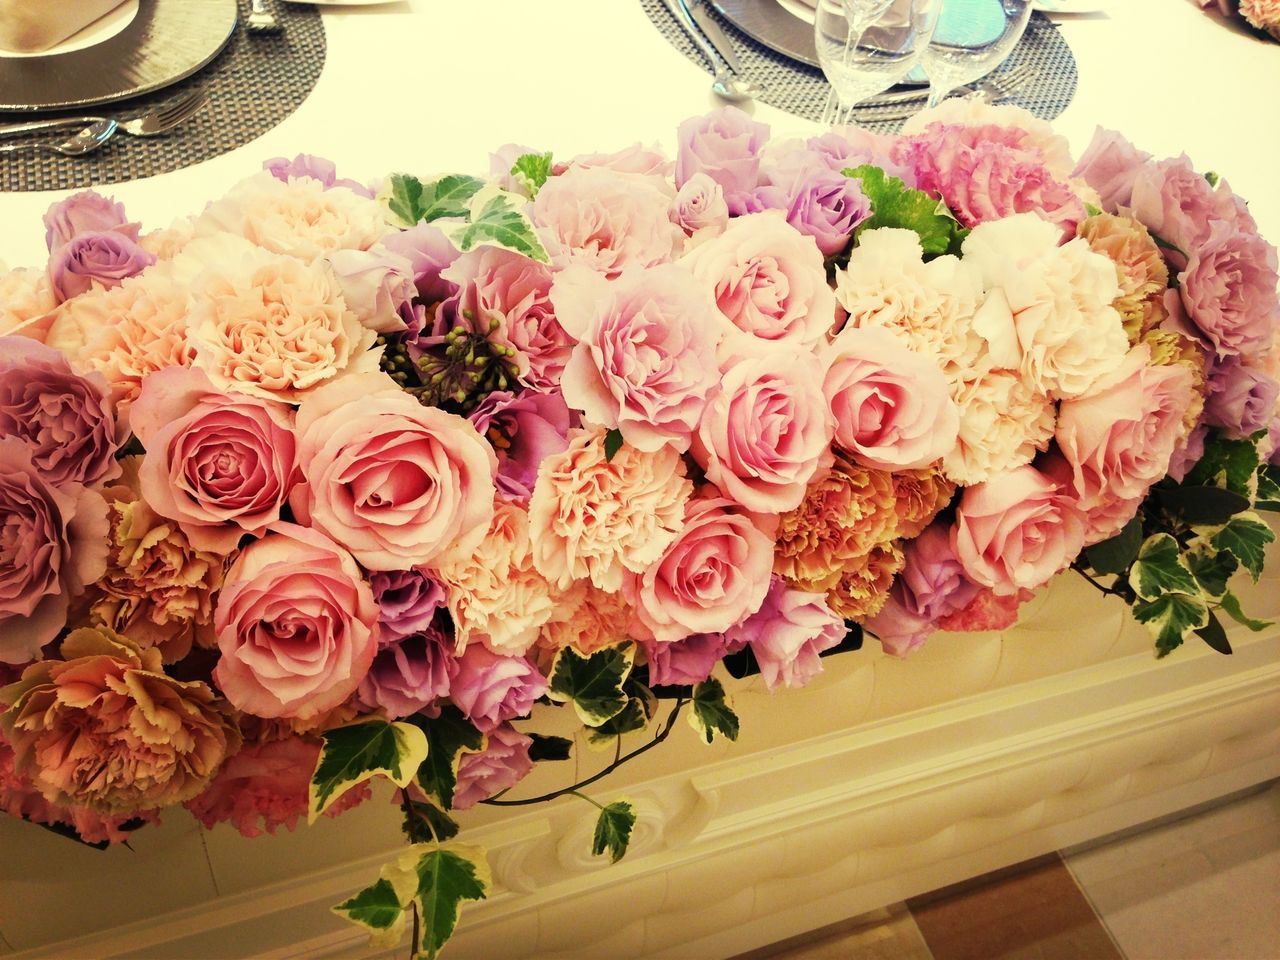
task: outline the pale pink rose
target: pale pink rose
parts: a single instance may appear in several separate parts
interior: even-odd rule
[[[408,259],[386,249],[376,247],[367,251],[346,249],[334,251],[323,258],[337,281],[344,301],[366,328],[385,334],[404,331],[405,325],[400,311],[416,295],[413,268]]]
[[[832,332],[835,321],[835,299],[827,282],[823,258],[815,242],[788,224],[782,211],[767,211],[733,219],[723,234],[693,248],[683,261],[696,278],[710,290],[721,313],[745,336],[726,339],[721,356],[741,350],[759,352],[782,342],[794,348],[813,348]]]
[[[729,224],[729,214],[722,187],[706,173],[696,173],[681,186],[672,202],[671,219],[689,236],[699,235],[699,240],[722,234]]]
[[[1182,301],[1192,322],[1210,341],[1219,355],[1256,355],[1269,350],[1274,330],[1280,323],[1280,300],[1277,296],[1277,250],[1255,232],[1239,230],[1227,222],[1215,221],[1202,243],[1189,249],[1190,258],[1178,278]]]
[[[829,352],[833,360],[824,382],[824,391],[836,420],[835,441],[863,465],[891,470],[921,468],[948,454],[955,445],[959,428],[959,412],[949,393],[948,383],[932,357],[909,350],[899,339],[885,329],[848,327],[834,339]]]
[[[1097,192],[1102,207],[1111,212],[1131,204],[1134,184],[1139,173],[1152,158],[1150,154],[1137,150],[1130,142],[1117,132],[1097,126],[1092,140],[1073,172],[1074,176],[1082,178]]]
[[[737,214],[741,212],[741,203],[759,183],[760,154],[770,135],[770,126],[754,120],[743,111],[735,107],[725,107],[702,116],[690,118],[680,124],[677,135],[679,145],[675,170],[675,183],[680,188],[699,172],[707,175],[722,187],[726,199]]]
[[[582,264],[612,279],[629,266],[648,267],[675,259],[683,244],[684,234],[669,220],[667,212],[672,198],[669,185],[660,178],[596,168],[574,168],[546,181],[529,211],[557,265]]]
[[[648,667],[648,681],[650,686],[680,685],[694,685],[707,679],[728,651],[728,643],[723,633],[695,634],[674,642],[641,641]]]
[[[534,764],[529,755],[533,740],[505,723],[488,732],[484,751],[479,753],[463,753],[459,764],[452,808],[458,810],[468,809],[477,803],[513,786],[532,771]]]
[[[354,693],[375,655],[378,607],[351,554],[317,531],[282,522],[268,527],[268,535],[244,548],[227,573],[215,610],[214,626],[221,655],[213,674],[217,685],[237,708],[260,717],[310,719],[336,707]]]
[[[1083,548],[1084,522],[1073,502],[1072,494],[1028,464],[966,489],[962,495],[952,533],[952,548],[969,578],[1002,596],[1041,586],[1073,560]]]
[[[634,607],[636,637],[666,643],[677,641],[696,633],[722,632],[757,611],[768,590],[773,563],[773,538],[734,502],[717,497],[691,499],[686,506],[684,529],[657,562],[640,573],[631,573],[624,579],[623,593]]]
[[[551,293],[562,325],[578,341],[563,374],[562,388],[567,404],[583,412],[586,421],[620,430],[626,442],[649,453],[668,445],[684,453],[719,378],[715,350],[726,327],[705,289],[680,265],[663,265],[643,271],[629,271],[610,283],[586,270],[570,268],[559,275]]]
[[[1047,454],[1037,459],[1036,468],[1070,495],[1084,522],[1084,546],[1088,547],[1118,534],[1137,513],[1145,498],[1147,492],[1131,497],[1112,496],[1106,495],[1104,486],[1102,495],[1088,496],[1082,490],[1083,484],[1078,484],[1073,466],[1059,449],[1054,448]],[[1172,465],[1169,472],[1173,473]]]
[[[216,387],[294,403],[324,384],[343,375],[376,368],[378,353],[370,351],[377,334],[365,328],[346,306],[332,274],[321,265],[309,265],[294,258],[259,252],[244,255],[238,262],[209,267],[194,288],[187,337],[196,350],[195,365],[205,370]]]
[[[56,487],[47,481],[33,463],[31,451],[19,438],[0,436],[0,663],[23,664],[37,658],[42,647],[54,639],[65,624],[70,599],[80,594],[105,572],[107,555],[107,506],[101,495],[72,482]]]
[[[678,534],[684,523],[684,506],[693,489],[680,456],[670,445],[648,454],[624,443],[610,460],[605,453],[605,431],[584,429],[571,434],[566,451],[546,457],[539,469],[529,507],[530,529],[535,568],[556,588],[564,591],[576,580],[589,578],[596,587],[614,593],[621,587],[624,571],[639,572],[657,560]]]
[[[827,371],[822,361],[812,354],[781,351],[741,361],[728,369],[722,379],[722,390],[708,406],[692,447],[693,457],[706,472],[706,477],[727,497],[756,512],[777,513],[796,508],[804,497],[806,486],[829,461],[835,421],[821,388]]]
[[[368,250],[390,231],[381,207],[375,200],[342,186],[326,187],[323,181],[307,176],[281,180],[265,170],[235,185],[224,197],[208,205],[194,223],[195,236],[199,237],[224,232],[243,237],[265,250],[313,261],[335,250]]]
[[[492,653],[482,645],[476,644],[467,648],[458,661],[458,671],[451,684],[450,699],[477,728],[489,733],[505,721],[528,715],[536,700],[546,692],[548,685],[546,679],[529,660],[518,656],[503,656]]]
[[[321,748],[320,741],[292,735],[286,739],[246,745],[225,763],[204,791],[185,803],[186,808],[207,829],[228,821],[243,836],[253,838],[266,833],[274,834],[280,827],[292,832],[300,818],[307,815],[310,776],[318,761]],[[324,813],[328,817],[336,817],[372,795],[367,782],[345,790]]]
[[[293,490],[289,501],[299,519],[342,543],[370,570],[394,570],[468,556],[484,537],[493,515],[494,479],[497,463],[493,450],[468,420],[437,408],[423,406],[382,373],[346,378],[312,394],[300,407],[297,420],[298,463],[304,478]]]
[[[57,307],[46,272],[32,269],[20,268],[0,273],[0,335],[10,333],[50,313]]]
[[[844,620],[830,609],[824,594],[806,592],[790,586],[781,577],[774,577],[763,604],[757,613],[726,633],[730,643],[748,642],[758,663],[766,688],[771,691],[781,687],[803,687],[822,670],[819,654],[841,643],[846,633]]]
[[[177,522],[195,548],[228,555],[245,533],[257,535],[278,519],[296,477],[293,413],[287,406],[247,395],[217,391],[201,370],[173,366],[145,379],[141,394],[132,407],[131,427],[147,452],[139,472],[143,496],[158,513]]]
[[[620,150],[609,153],[580,154],[570,159],[567,164],[568,168],[607,168],[617,172],[668,177],[672,174],[674,164],[657,146],[647,147],[637,142]]]

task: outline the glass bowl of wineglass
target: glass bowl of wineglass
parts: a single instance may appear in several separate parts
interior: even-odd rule
[[[992,71],[1009,56],[1025,31],[1032,10],[1033,0],[941,0],[941,11],[927,48],[923,53],[921,64],[929,79],[929,107],[935,107],[958,87],[979,79]]]

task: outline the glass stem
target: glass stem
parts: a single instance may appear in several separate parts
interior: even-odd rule
[[[954,89],[954,85],[944,85],[937,83],[931,83],[928,98],[928,108],[936,108]]]

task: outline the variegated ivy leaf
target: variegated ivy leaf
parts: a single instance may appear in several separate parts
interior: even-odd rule
[[[592,849],[593,855],[600,856],[607,851],[612,863],[616,863],[625,855],[636,820],[636,813],[631,803],[620,799],[611,803],[601,809],[594,832]]]
[[[648,725],[652,715],[649,701],[642,697],[632,696],[628,700],[624,708],[605,722],[590,731],[588,740],[593,745],[612,745],[616,738],[625,734],[645,729]]]
[[[453,705],[445,705],[435,719],[419,715],[408,718],[424,735],[429,748],[426,760],[418,769],[418,783],[427,794],[435,799],[445,811],[452,809],[459,765],[464,752],[480,753],[486,748],[487,737],[480,731]]]
[[[549,681],[548,697],[554,701],[571,703],[581,721],[587,726],[598,727],[625,709],[630,698],[622,688],[631,671],[635,653],[634,643],[621,646],[605,648],[586,656],[567,646],[558,653],[553,663]]]
[[[464,252],[485,244],[503,247],[544,263],[550,259],[531,221],[522,210],[527,202],[524,198],[502,190],[495,186],[489,186],[472,197],[468,207],[468,222],[456,222],[442,227],[455,245]]]
[[[1229,439],[1212,433],[1206,438],[1204,454],[1183,481],[1185,486],[1219,486],[1238,494],[1252,501],[1256,495],[1258,469],[1261,459],[1258,452],[1258,435],[1244,439]]]
[[[1190,568],[1182,557],[1178,542],[1170,535],[1161,533],[1151,536],[1143,543],[1129,576],[1129,584],[1143,600],[1155,600],[1165,594],[1176,593],[1196,596],[1200,595],[1200,588]]]
[[[308,823],[312,823],[339,797],[349,788],[380,774],[389,777],[398,787],[405,787],[413,778],[428,754],[428,743],[421,731],[409,723],[371,719],[328,730],[322,736],[322,749],[309,785]]]
[[[1275,534],[1266,523],[1256,513],[1246,512],[1237,515],[1224,524],[1216,527],[1193,527],[1201,541],[1207,541],[1213,548],[1230,552],[1251,575],[1255,583],[1261,574],[1265,558],[1265,547],[1275,539]]]
[[[1183,555],[1203,592],[1208,598],[1216,600],[1225,594],[1230,576],[1238,569],[1239,563],[1230,552],[1204,549],[1195,549]]]
[[[514,163],[510,173],[528,192],[531,197],[535,197],[540,189],[550,177],[552,168],[552,153],[530,153],[519,156]]]
[[[1219,602],[1219,608],[1223,610],[1237,622],[1254,632],[1260,631],[1271,625],[1271,622],[1258,620],[1249,617],[1243,612],[1238,598],[1232,593],[1228,591],[1221,598]]]
[[[1264,464],[1258,471],[1255,505],[1258,510],[1280,511],[1280,465],[1270,464]]]
[[[485,180],[476,177],[463,175],[449,175],[425,182],[411,175],[395,174],[390,179],[390,191],[385,200],[389,211],[405,226],[412,226],[422,221],[428,222],[441,218],[463,218],[468,215],[470,199],[485,186]]]
[[[738,717],[728,705],[722,684],[716,678],[709,678],[694,687],[692,698],[692,711],[689,717],[690,722],[705,743],[709,744],[713,741],[715,734],[719,733],[731,741],[737,739],[739,728]]]
[[[462,900],[484,900],[493,884],[485,852],[478,847],[456,844],[436,848],[411,847],[409,852],[418,856],[412,867],[415,881],[413,900],[417,902],[421,924],[421,942],[414,946],[429,960],[434,960],[450,938],[457,924]]]
[[[393,947],[400,943],[406,925],[405,912],[406,905],[402,902],[393,883],[383,875],[376,881],[347,900],[331,908],[333,912],[367,929],[373,946]]]
[[[1205,626],[1209,620],[1209,610],[1204,600],[1199,597],[1178,593],[1169,593],[1149,601],[1140,599],[1133,604],[1134,618],[1146,625],[1156,641],[1157,655],[1163,657],[1181,644],[1189,633]]]

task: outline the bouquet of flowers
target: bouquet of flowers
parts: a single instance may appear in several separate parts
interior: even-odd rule
[[[483,851],[456,842],[455,812],[482,803],[529,803],[576,791],[583,781],[538,797],[502,798],[538,763],[555,763],[585,740],[614,748],[607,770],[664,740],[682,711],[706,742],[739,732],[722,675],[757,670],[768,689],[804,685],[831,651],[857,645],[864,627],[890,654],[904,656],[935,630],[1001,630],[1035,589],[1069,566],[1130,605],[1163,656],[1193,634],[1229,653],[1221,612],[1256,630],[1229,587],[1238,567],[1257,579],[1272,532],[1256,511],[1277,508],[1277,257],[1227,183],[1180,158],[1158,162],[1102,130],[1078,165],[1048,125],[1017,109],[951,101],[889,137],[850,127],[803,140],[770,140],[768,127],[731,108],[683,122],[675,160],[644,146],[568,159],[511,144],[494,153],[489,176],[390,177],[368,188],[313,157],[276,160],[195,215],[145,235],[111,199],[82,192],[45,215],[48,266],[0,276],[0,701],[0,807],[104,845],[180,803],[209,828],[225,820],[249,837],[365,802],[375,777],[392,781],[410,846],[374,883],[334,909],[395,943],[412,916],[414,950],[434,957],[453,931],[461,901],[485,897],[490,881]],[[636,815],[620,800],[599,809],[594,852],[622,856]],[[578,741],[536,733],[540,715],[558,705],[582,725]]]
[[[1256,30],[1265,32],[1275,39],[1280,41],[1280,2],[1276,0],[1196,0],[1202,8],[1215,7],[1223,17],[1230,17],[1237,14]]]

